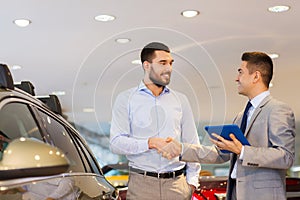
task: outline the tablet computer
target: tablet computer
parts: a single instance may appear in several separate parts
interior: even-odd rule
[[[229,124],[227,125],[223,125],[209,126],[205,126],[205,129],[208,133],[211,138],[218,140],[211,134],[214,133],[215,133],[223,137],[224,139],[231,140],[231,139],[229,136],[232,132],[238,140],[244,145],[249,145],[250,147],[250,144],[246,138],[243,133],[240,129],[236,124]],[[225,150],[221,150],[221,152],[226,153],[232,153],[229,151]]]

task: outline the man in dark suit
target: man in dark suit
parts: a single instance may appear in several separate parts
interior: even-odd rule
[[[242,63],[238,70],[236,81],[238,85],[238,93],[247,97],[251,104],[249,111],[245,112],[247,125],[244,133],[251,146],[244,146],[235,138],[233,134],[229,134],[232,140],[227,140],[220,136],[216,135],[217,140],[212,140],[214,146],[193,145],[185,143],[181,144],[174,140],[162,150],[162,154],[166,157],[172,157],[180,152],[182,160],[191,162],[214,163],[221,163],[230,160],[230,170],[227,187],[227,200],[243,200],[248,199],[263,200],[267,199],[278,200],[286,199],[286,181],[285,183],[286,170],[292,166],[295,158],[295,121],[293,111],[286,104],[276,100],[270,96],[269,86],[273,73],[273,64],[271,59],[267,54],[260,52],[247,52],[242,55]],[[233,123],[239,125],[242,123],[243,111],[236,116]],[[220,150],[228,150],[234,153],[226,154],[221,152]]]

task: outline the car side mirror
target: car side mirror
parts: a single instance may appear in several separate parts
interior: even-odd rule
[[[6,148],[3,153],[2,159],[0,162],[0,180],[18,178],[24,177],[43,176],[53,175],[66,172],[69,167],[69,161],[62,151],[56,147],[50,145],[36,139],[31,138],[27,138],[21,137],[10,142]]]

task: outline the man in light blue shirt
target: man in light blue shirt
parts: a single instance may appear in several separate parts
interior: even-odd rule
[[[173,61],[169,48],[164,44],[156,42],[152,42],[144,47],[141,53],[141,59],[144,72],[144,77],[138,87],[132,88],[119,94],[113,107],[110,137],[110,147],[112,152],[126,156],[129,161],[130,170],[128,186],[127,199],[190,199],[193,191],[198,186],[198,178],[200,170],[200,164],[196,163],[185,163],[176,158],[169,160],[163,157],[159,153],[166,144],[169,137],[186,143],[199,144],[199,140],[191,108],[186,96],[167,87],[170,81]],[[186,165],[186,178],[183,172]]]

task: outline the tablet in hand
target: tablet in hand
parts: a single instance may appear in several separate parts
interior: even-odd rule
[[[213,133],[217,134],[221,136],[225,139],[228,140],[232,140],[229,136],[231,133],[234,134],[237,139],[244,145],[249,145],[250,147],[250,144],[246,138],[243,133],[240,129],[236,124],[229,124],[227,125],[223,125],[209,126],[205,126],[205,129],[208,133],[211,138],[217,140],[212,134]],[[221,152],[226,153],[232,153],[229,151],[225,150],[221,150]]]

